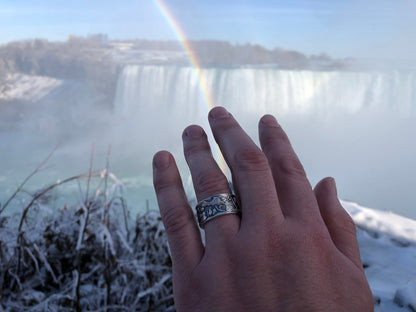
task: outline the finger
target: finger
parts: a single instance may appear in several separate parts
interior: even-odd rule
[[[356,235],[356,230],[355,225],[352,219],[342,206],[338,200],[336,187],[334,179],[330,178],[327,178],[320,181],[316,186],[314,190],[319,206],[321,214],[333,241],[336,247],[358,267],[362,270],[362,265],[359,251],[359,247]]]
[[[268,159],[272,172],[281,208],[285,216],[300,218],[308,221],[317,219],[322,222],[314,194],[302,165],[299,160],[292,147],[287,136],[274,117],[270,115],[266,115],[261,119],[259,123],[260,143],[263,150]]]
[[[200,201],[211,196],[224,193],[232,194],[227,180],[212,155],[210,147],[205,133],[201,127],[193,125],[186,128],[183,134],[184,152],[186,160],[190,169],[197,200]],[[239,228],[240,222],[239,216],[235,214],[229,214],[217,217],[207,222],[204,228],[206,233],[206,243],[215,242],[220,242],[227,238],[236,234]]]
[[[260,229],[264,229],[264,224],[271,224],[276,225],[276,222],[283,221],[283,216],[280,210],[273,179],[266,157],[263,153],[243,130],[234,118],[223,107],[217,107],[210,111],[209,118],[210,124],[215,138],[232,173],[235,184],[241,203],[242,214],[241,227],[246,223],[258,225]]]
[[[165,151],[161,151],[154,156],[153,165],[153,174],[154,186],[156,193],[162,220],[165,226],[172,257],[173,269],[180,273],[190,271],[200,262],[204,251],[199,231],[193,214],[186,197],[178,170],[172,155]]]

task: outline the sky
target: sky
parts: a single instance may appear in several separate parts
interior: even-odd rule
[[[212,0],[206,1],[184,0],[163,0],[190,39],[211,39],[226,40],[236,44],[257,43],[269,48],[279,47],[285,49],[301,51],[309,55],[323,52],[335,57],[370,57],[400,59],[416,59],[416,0],[339,0],[333,1],[313,0]],[[69,34],[85,36],[100,33],[108,34],[111,39],[131,39],[135,38],[154,39],[175,39],[175,35],[153,0],[64,0],[2,0],[0,4],[0,44],[22,39],[39,38],[54,40],[66,40]]]

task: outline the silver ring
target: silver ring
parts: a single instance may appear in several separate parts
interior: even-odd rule
[[[205,223],[219,216],[230,214],[236,214],[241,215],[241,211],[237,204],[236,197],[231,194],[217,194],[201,200],[197,205],[196,208],[197,217],[199,225],[204,230]]]

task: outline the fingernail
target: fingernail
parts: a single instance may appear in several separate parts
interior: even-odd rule
[[[280,127],[280,126],[275,117],[271,115],[266,115],[261,118],[261,124],[266,126],[273,127]]]
[[[202,136],[203,132],[203,131],[200,127],[196,126],[190,126],[185,130],[185,134],[187,137],[198,138]]]
[[[171,157],[170,153],[164,151],[157,153],[154,157],[154,161],[153,163],[155,168],[158,169],[165,169],[169,167],[171,161]]]
[[[220,119],[225,118],[230,116],[229,112],[223,107],[218,107],[214,108],[210,111],[209,116],[213,119]]]

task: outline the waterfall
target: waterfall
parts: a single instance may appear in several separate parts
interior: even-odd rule
[[[362,112],[384,112],[407,116],[416,116],[416,72],[402,72],[396,71],[380,72],[319,71],[297,70],[280,70],[272,68],[211,68],[202,70],[213,92],[213,97],[217,105],[225,106],[233,111],[298,115],[312,114],[327,117],[336,114],[354,114]],[[189,116],[196,116],[206,111],[199,91],[197,78],[190,67],[171,66],[129,65],[124,68],[119,80],[115,106],[117,113],[126,116],[138,115],[143,110],[162,110],[170,113],[178,111]]]
[[[207,68],[202,70],[208,85],[212,89],[215,104],[225,106],[238,120],[251,137],[257,142],[257,122],[259,117],[266,113],[274,114],[287,132],[313,184],[326,175],[335,177],[341,198],[357,201],[365,206],[393,211],[413,217],[416,204],[413,194],[416,183],[416,141],[414,137],[416,130],[416,71],[333,71],[281,70],[274,68],[259,67],[255,68]],[[132,161],[124,162],[129,168],[140,159],[145,161],[142,168],[147,168],[153,153],[161,149],[167,149],[173,153],[182,172],[186,174],[182,151],[181,133],[186,126],[193,123],[202,125],[208,134],[210,133],[206,117],[209,109],[201,94],[196,76],[191,67],[173,66],[127,65],[120,75],[114,107],[117,127],[116,138],[125,138],[116,149],[131,154]],[[215,144],[214,139],[210,137],[211,146]]]

